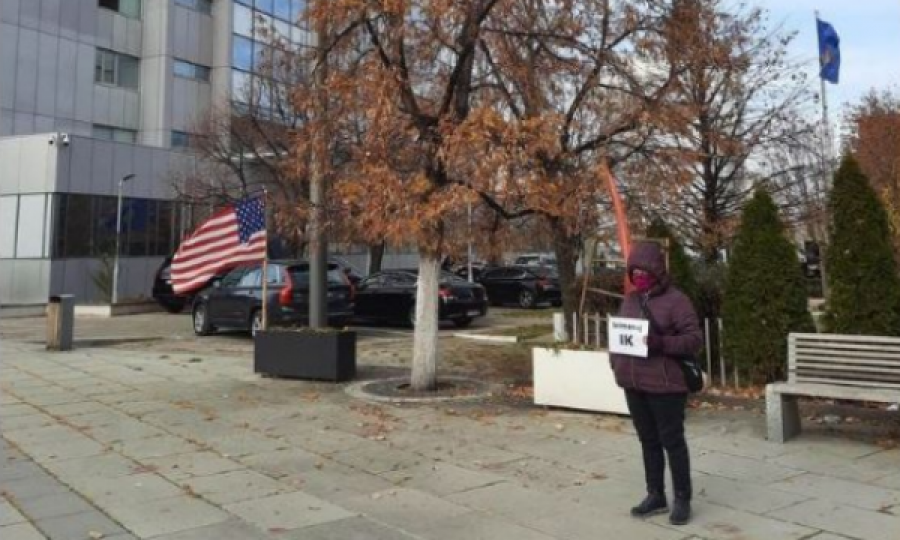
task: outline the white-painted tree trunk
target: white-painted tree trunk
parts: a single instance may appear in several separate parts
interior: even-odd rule
[[[421,391],[434,389],[436,385],[436,371],[438,359],[438,330],[439,326],[438,313],[440,273],[440,259],[436,256],[423,254],[420,258],[416,300],[416,311],[414,335],[414,345],[411,380],[412,389]]]

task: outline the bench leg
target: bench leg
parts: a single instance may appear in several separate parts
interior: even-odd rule
[[[773,442],[782,443],[799,434],[801,429],[799,409],[796,397],[781,393],[770,385],[766,389],[766,407],[768,440]]]

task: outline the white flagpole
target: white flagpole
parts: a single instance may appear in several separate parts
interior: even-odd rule
[[[265,248],[262,269],[262,304],[261,308],[262,312],[262,330],[268,330],[268,305],[269,301],[268,296],[268,252],[269,242],[268,233],[268,193],[266,189],[263,190],[264,218],[264,240]]]
[[[834,144],[829,117],[826,80],[821,76],[822,60],[818,25],[820,18],[819,11],[815,10],[817,45],[819,49],[819,61],[820,99],[822,107],[822,132],[823,142],[822,146],[823,162],[822,172],[823,180],[817,197],[820,217],[824,217],[824,222],[819,222],[823,225],[820,230],[827,231],[827,217],[824,213],[824,205],[827,204],[825,197],[830,191],[833,172],[833,150]],[[822,238],[819,243],[819,266],[823,297],[828,298],[828,289],[825,262],[826,239]]]

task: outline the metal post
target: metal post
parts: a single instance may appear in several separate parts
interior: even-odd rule
[[[722,385],[725,386],[727,383],[727,378],[726,371],[725,360],[722,347],[723,339],[723,329],[722,318],[717,319],[718,325],[718,345],[721,380]]]
[[[123,189],[124,183],[134,178],[135,174],[129,174],[120,179],[118,183],[117,208],[115,247],[113,277],[111,299],[112,306],[118,304],[118,286],[120,267],[120,240],[122,223]]]
[[[467,250],[467,273],[469,283],[474,282],[473,271],[473,254],[472,231],[473,211],[471,202],[469,202],[467,206],[468,222],[468,234],[467,239],[468,243]]]
[[[268,215],[268,198],[267,190],[263,189],[263,196],[264,219],[265,233],[265,252],[262,267],[262,289],[261,322],[262,330],[268,330],[269,314],[268,316],[269,306],[268,281],[269,244],[268,225],[267,219]]]

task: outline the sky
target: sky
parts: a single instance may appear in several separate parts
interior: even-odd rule
[[[748,2],[769,9],[771,24],[782,24],[786,30],[798,30],[799,34],[790,46],[791,52],[797,59],[809,60],[809,71],[817,93],[819,88],[818,69],[818,50],[814,11],[819,10],[820,17],[833,25],[839,35],[842,61],[839,85],[827,84],[827,96],[833,125],[839,125],[842,110],[847,102],[855,102],[872,87],[881,88],[895,87],[900,90],[900,0],[752,0]]]

